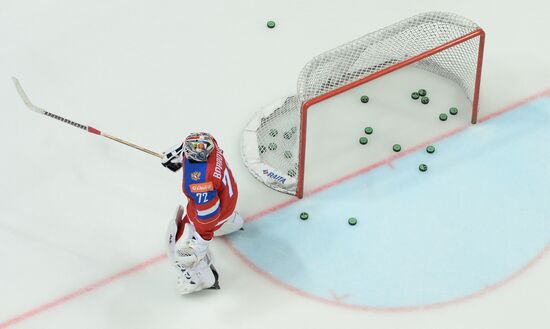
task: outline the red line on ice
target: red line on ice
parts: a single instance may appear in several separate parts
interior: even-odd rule
[[[66,295],[60,297],[9,319],[6,321],[0,323],[0,329],[3,329],[27,319],[45,311],[65,303],[113,282],[117,280],[146,268],[166,258],[164,254],[152,258],[134,266],[110,276],[95,282],[89,285],[74,291]]]
[[[330,293],[335,302],[341,303],[342,301],[343,300],[349,297],[349,294],[338,295],[337,293],[332,290],[330,290]]]
[[[273,283],[299,295],[325,303],[361,310],[395,312],[422,310],[436,308],[465,301],[483,295],[500,287],[511,281],[532,267],[550,250],[550,244],[525,266],[506,279],[473,294],[458,299],[436,304],[414,307],[388,308],[379,308],[348,304],[337,301],[325,299],[297,289],[271,276],[259,268],[235,248],[226,238],[222,238],[226,245],[246,264],[253,270]],[[162,261],[167,257],[162,254],[95,282],[91,284],[12,317],[5,321],[0,323],[0,329],[4,329],[58,306],[66,303],[93,291]],[[454,135],[470,126],[469,125],[453,130],[402,152],[363,168],[317,188],[307,194],[312,195],[379,167],[390,163],[397,159],[414,152],[424,146]],[[518,107],[542,96],[550,96],[550,89],[546,90],[521,100],[478,120],[479,123],[486,121]],[[271,213],[295,203],[300,199],[291,199],[247,217],[247,222],[251,222]]]

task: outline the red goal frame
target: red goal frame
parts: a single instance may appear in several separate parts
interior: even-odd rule
[[[359,86],[399,69],[412,64],[457,45],[465,42],[474,38],[479,37],[479,41],[474,92],[472,102],[471,124],[477,123],[480,84],[482,68],[485,38],[485,33],[483,29],[479,28],[465,35],[415,56],[386,68],[363,78],[311,99],[303,103],[300,110],[300,126],[299,149],[298,174],[298,179],[296,193],[297,198],[303,198],[304,194],[305,161],[307,126],[307,114],[310,107],[332,97]]]

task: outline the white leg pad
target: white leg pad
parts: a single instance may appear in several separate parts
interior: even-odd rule
[[[176,259],[179,263],[188,268],[194,267],[196,265],[207,255],[210,241],[204,240],[195,230],[192,224],[185,224],[185,229],[183,234],[181,238],[177,241],[175,245],[176,253]],[[184,235],[188,238],[186,235],[188,230],[193,231],[191,235],[190,239],[184,240]]]
[[[180,294],[188,294],[212,287],[216,280],[213,272],[210,266],[211,262],[210,255],[208,254],[192,268],[186,268],[178,264],[176,265],[180,271],[176,283],[176,291]]]
[[[177,231],[180,224],[183,218],[184,210],[183,206],[178,205],[174,215],[168,224],[166,235],[166,251],[169,258],[172,262],[176,262],[176,241]],[[182,240],[189,241],[194,233],[194,228],[190,225],[186,225],[183,234],[180,238],[180,242]]]
[[[166,240],[166,251],[168,256],[178,273],[176,284],[176,289],[179,294],[187,294],[202,290],[213,286],[216,280],[210,265],[212,264],[212,257],[208,249],[208,245],[209,241],[204,240],[197,234],[193,225],[189,223],[184,223],[184,231],[180,238],[176,241],[177,231],[183,217],[184,209],[181,205],[178,206],[174,215],[168,225]]]
[[[216,236],[220,236],[232,233],[242,228],[244,224],[244,220],[241,215],[237,212],[233,212],[228,218],[223,221],[220,222],[221,227],[214,232],[215,237]]]

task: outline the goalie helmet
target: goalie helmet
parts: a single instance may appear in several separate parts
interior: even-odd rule
[[[213,150],[215,145],[215,141],[213,137],[209,134],[204,132],[198,132],[196,133],[192,133],[185,138],[184,145],[184,151],[186,158],[196,161],[201,162],[205,162]]]

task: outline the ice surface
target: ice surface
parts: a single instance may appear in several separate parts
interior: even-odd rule
[[[299,70],[314,55],[421,11],[446,10],[466,16],[485,28],[487,35],[480,110],[483,116],[550,86],[549,42],[547,37],[549,8],[547,2],[531,0],[499,6],[471,0],[458,2],[422,0],[414,2],[302,1],[143,2],[5,1],[0,12],[0,92],[2,156],[0,163],[0,327],[5,327],[8,320],[19,319],[13,328],[179,328],[186,326],[213,328],[331,327],[342,323],[348,328],[546,328],[548,323],[550,263],[547,256],[516,280],[485,296],[446,308],[404,313],[366,312],[319,302],[290,291],[254,271],[222,241],[215,241],[213,248],[223,290],[185,297],[176,296],[173,289],[174,272],[164,259],[124,276],[116,277],[89,292],[68,299],[58,299],[162,254],[164,229],[177,203],[182,201],[179,174],[171,174],[152,157],[32,113],[24,107],[9,77],[18,76],[33,102],[50,111],[158,151],[177,143],[190,130],[206,130],[215,135],[225,150],[241,190],[239,209],[246,218],[292,198],[265,188],[247,172],[239,156],[239,134],[253,113],[271,100],[294,93]],[[278,23],[274,30],[265,29],[265,21],[272,19]],[[332,134],[342,131],[340,126],[327,128]]]

